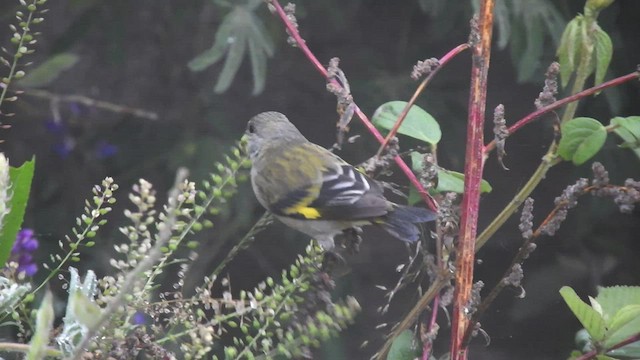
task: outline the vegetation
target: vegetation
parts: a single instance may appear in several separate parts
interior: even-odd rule
[[[7,148],[0,156],[0,321],[3,326],[0,352],[30,359],[54,358],[249,359],[295,358],[464,359],[477,353],[493,357],[501,351],[513,358],[566,357],[573,359],[623,359],[640,357],[640,272],[634,254],[640,192],[640,120],[638,104],[626,93],[637,92],[638,68],[616,59],[614,49],[627,49],[623,28],[609,31],[611,11],[626,12],[611,0],[586,0],[572,20],[562,20],[574,8],[559,8],[550,1],[476,2],[469,4],[422,0],[391,8],[410,20],[420,15],[420,25],[406,20],[405,38],[393,38],[396,53],[372,55],[360,39],[345,50],[331,31],[350,33],[347,25],[382,10],[359,1],[321,9],[316,2],[281,5],[277,0],[217,1],[189,4],[102,4],[92,1],[50,3],[45,0],[21,0],[10,6],[12,17],[0,18],[11,30],[1,61],[4,66],[0,107]],[[256,205],[247,183],[249,165],[240,131],[261,105],[265,111],[285,107],[308,122],[299,127],[317,143],[312,130],[322,128],[334,150],[374,155],[360,166],[398,196],[439,212],[418,244],[406,247],[366,231],[362,245],[346,237],[342,254],[328,256],[313,242],[278,225]],[[538,318],[553,321],[552,302],[566,302],[557,317],[570,325],[553,329],[558,343],[542,334],[520,335]],[[427,21],[445,56],[414,61],[428,49],[422,27]],[[512,72],[519,82],[531,82],[514,95],[490,84],[494,75],[506,89]],[[484,140],[486,110],[501,94],[506,99],[493,108],[493,140]],[[362,34],[380,40],[388,36],[385,26],[366,24]],[[176,55],[171,68],[145,62],[148,56]],[[117,87],[104,93],[78,82],[82,73],[95,75],[96,88]],[[314,90],[323,80],[337,103],[335,115],[326,95]],[[56,29],[66,11],[76,12],[62,36]],[[153,18],[153,30],[135,20],[136,9]],[[192,35],[186,26],[194,19],[208,30]],[[523,310],[505,300],[511,290],[513,304],[541,298]],[[410,77],[397,73],[412,61],[416,62]],[[97,60],[118,64],[103,73]],[[506,59],[513,67],[489,66]],[[69,209],[80,212],[72,226]],[[117,41],[99,47],[101,37]],[[532,338],[543,346],[525,348]],[[175,37],[171,50],[160,46]],[[125,81],[115,76],[114,68],[122,70]],[[302,77],[310,68],[321,74]],[[457,68],[467,54],[472,61]],[[591,287],[579,281],[588,274]]]

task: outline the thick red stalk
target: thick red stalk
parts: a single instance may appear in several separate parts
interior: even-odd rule
[[[469,310],[473,278],[475,243],[479,210],[480,184],[482,178],[484,141],[483,136],[486,103],[487,77],[490,60],[491,40],[492,33],[494,0],[483,0],[481,4],[477,33],[475,27],[471,33],[472,58],[471,79],[471,87],[469,101],[469,114],[467,132],[467,144],[465,160],[465,172],[464,194],[461,206],[460,234],[457,247],[455,285],[451,339],[451,360],[463,360],[467,358],[467,351],[463,342],[465,331],[469,323]]]
[[[319,73],[326,79],[328,74],[326,69],[319,61],[306,44],[295,27],[288,18],[286,13],[277,0],[270,0],[270,4],[274,7],[276,12],[286,26],[289,34],[295,41],[297,46],[314,66]],[[400,169],[414,186],[430,209],[437,210],[437,205],[422,185],[410,168],[400,156],[396,156],[394,160]],[[385,139],[356,104],[355,112],[369,131],[381,144]],[[334,85],[341,86],[337,81],[331,80]]]

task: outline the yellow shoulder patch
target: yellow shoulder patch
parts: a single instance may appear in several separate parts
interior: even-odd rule
[[[297,213],[303,216],[304,218],[309,219],[317,219],[321,216],[318,210],[314,208],[310,207],[299,207],[295,209],[295,213]]]

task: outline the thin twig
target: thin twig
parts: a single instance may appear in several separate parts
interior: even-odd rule
[[[380,156],[390,141],[396,134],[399,128],[406,117],[410,109],[415,103],[417,99],[436,74],[453,58],[470,47],[468,43],[463,43],[451,50],[440,59],[438,60],[438,64],[425,78],[417,88],[413,95],[400,114],[393,127],[387,135],[377,152],[376,156]]]
[[[519,120],[508,129],[509,135],[511,135],[524,126],[537,119],[542,115],[547,113],[567,104],[580,100],[588,96],[592,95],[610,87],[618,86],[626,82],[640,78],[640,72],[635,71],[628,74],[611,80],[590,88],[586,89],[575,94],[559,100],[534,112],[531,113]],[[495,149],[495,140],[493,140],[485,146],[484,151],[485,156],[488,156],[488,153]]]
[[[437,316],[439,308],[440,293],[438,292],[433,300],[432,307],[432,313],[430,317],[428,331],[431,332],[436,324]],[[431,357],[431,351],[433,347],[433,339],[424,342],[423,345],[422,360],[429,360]]]
[[[258,233],[265,229],[268,225],[272,223],[274,218],[272,214],[266,211],[254,224],[252,227],[245,235],[229,252],[209,276],[212,279],[218,276],[220,273],[232,259],[234,259],[238,252],[242,250],[247,248],[253,241]]]
[[[613,350],[617,349],[629,344],[640,341],[640,333],[636,333],[638,334],[633,335],[608,349],[607,348],[607,352]],[[589,360],[595,358],[599,353],[597,349],[594,349],[589,352],[578,357],[574,360]]]
[[[159,117],[157,113],[141,109],[134,108],[91,98],[80,95],[66,95],[56,94],[45,90],[35,89],[23,89],[23,95],[25,95],[49,100],[53,103],[63,102],[72,103],[78,103],[90,107],[117,113],[128,114],[141,118],[152,120],[158,120]]]
[[[422,312],[450,281],[453,276],[449,273],[441,273],[431,285],[401,322],[396,325],[392,330],[384,344],[375,356],[376,359],[381,360],[386,359],[394,339],[401,333],[415,323]]]

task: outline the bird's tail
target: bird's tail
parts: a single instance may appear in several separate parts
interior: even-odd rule
[[[397,206],[395,209],[386,215],[377,222],[383,229],[393,236],[403,241],[412,243],[417,241],[420,236],[420,230],[416,224],[432,221],[436,219],[437,213],[427,209],[407,206]]]

